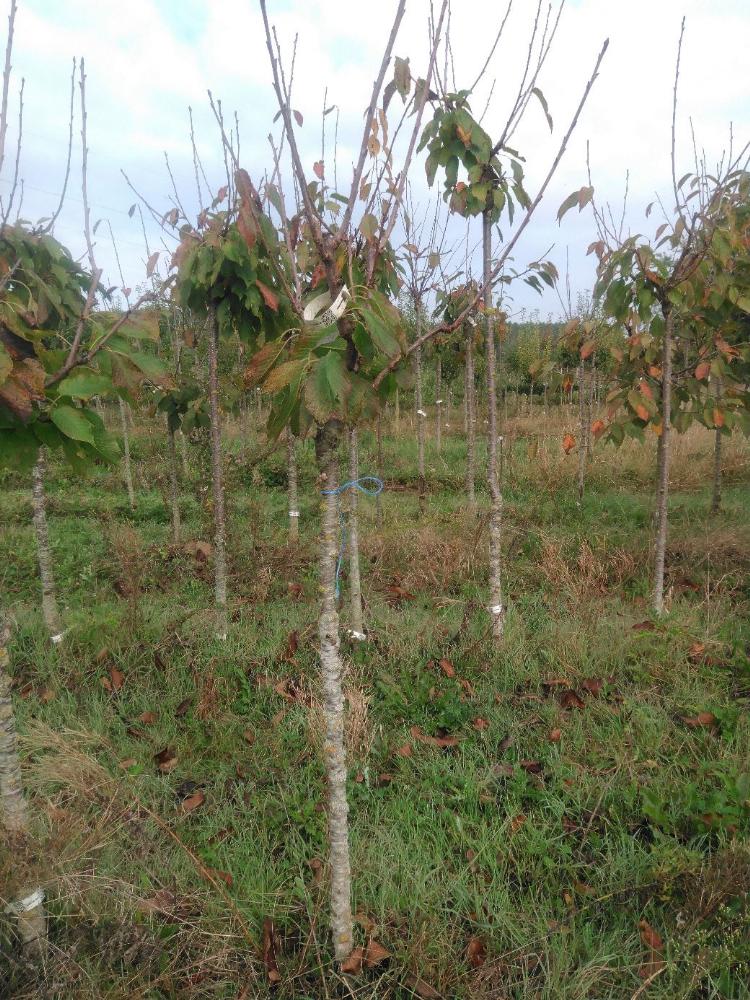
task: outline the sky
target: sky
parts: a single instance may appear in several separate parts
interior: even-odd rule
[[[147,216],[145,240],[138,213],[127,214],[135,200],[121,170],[151,205],[166,213],[171,207],[172,189],[164,158],[168,154],[181,200],[189,211],[198,211],[186,109],[193,108],[199,152],[214,190],[221,185],[224,172],[220,143],[206,95],[209,88],[240,121],[241,161],[253,178],[261,179],[270,161],[268,137],[276,110],[258,0],[20,0],[15,34],[8,150],[0,182],[3,195],[10,189],[16,136],[17,92],[21,77],[25,79],[21,175],[24,180],[23,217],[33,221],[53,211],[65,172],[72,59],[84,56],[87,76],[88,180],[92,222],[102,219],[96,234],[96,256],[108,286],[121,284],[107,221],[112,227],[126,286],[134,288],[144,281],[147,252],[162,249],[161,270],[168,260],[162,231]],[[630,183],[625,226],[632,232],[652,232],[663,219],[657,210],[646,220],[644,210],[658,193],[671,208],[670,136],[675,65],[681,18],[686,17],[677,114],[677,176],[692,166],[691,125],[711,164],[727,145],[731,123],[736,148],[750,140],[750,74],[746,72],[750,30],[750,2],[737,0],[567,0],[554,44],[539,81],[555,126],[551,134],[539,104],[532,103],[512,142],[526,159],[527,190],[532,197],[548,171],[605,38],[611,40],[600,73],[563,160],[534,219],[517,245],[513,263],[518,269],[545,254],[564,272],[567,260],[573,297],[593,287],[595,258],[585,250],[596,237],[590,212],[571,211],[558,226],[556,212],[564,197],[586,183],[587,142],[597,199],[621,211],[627,171]],[[287,58],[298,32],[294,103],[304,119],[297,136],[307,169],[319,158],[324,93],[338,111],[338,181],[344,193],[361,137],[362,119],[390,27],[396,0],[268,0],[268,10]],[[475,113],[483,109],[495,81],[483,125],[492,136],[501,130],[518,82],[536,7],[536,0],[514,0],[503,36],[473,101]],[[505,0],[463,0],[454,4],[450,30],[457,87],[473,84],[506,8]],[[81,187],[80,115],[77,108],[70,186],[55,232],[76,258],[84,253]],[[409,58],[417,76],[426,69],[428,0],[409,0],[394,54]],[[540,296],[520,282],[511,289],[513,313],[559,316],[562,308],[553,290]],[[414,201],[426,205],[430,197],[421,156],[411,171]],[[448,240],[454,246],[465,241],[466,223],[453,219]],[[472,222],[470,246],[479,239],[480,221]]]

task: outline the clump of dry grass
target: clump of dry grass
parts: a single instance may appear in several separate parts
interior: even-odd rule
[[[581,542],[576,553],[569,557],[564,554],[564,544],[546,535],[542,540],[542,555],[538,565],[547,581],[560,592],[568,595],[574,603],[597,598],[606,593],[612,588],[619,588],[628,580],[636,576],[638,571],[638,562],[632,553],[621,547],[594,551],[585,539]]]
[[[385,588],[396,579],[405,590],[430,590],[444,592],[461,583],[473,574],[477,546],[481,544],[483,524],[479,523],[464,528],[429,525],[421,525],[391,530],[385,536],[368,534],[360,540],[361,555],[371,563],[369,578],[376,587]]]
[[[375,729],[369,713],[371,697],[363,688],[353,681],[344,682],[344,696],[346,707],[345,746],[349,760],[358,764],[364,764],[370,755],[375,738]],[[307,712],[307,724],[310,742],[319,752],[325,741],[326,726],[322,703],[316,693],[308,692],[304,700]]]

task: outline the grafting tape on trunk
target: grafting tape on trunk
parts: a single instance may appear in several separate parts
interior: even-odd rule
[[[334,489],[321,491],[322,496],[340,495],[348,489],[355,489],[370,497],[375,497],[383,491],[384,485],[383,481],[377,477],[371,476],[365,476],[358,479],[347,481]],[[340,595],[340,575],[343,562],[346,540],[346,528],[343,513],[340,512],[341,538],[340,546],[336,569],[335,586],[335,595],[337,599]],[[376,485],[372,488],[363,485],[365,483],[373,483]]]

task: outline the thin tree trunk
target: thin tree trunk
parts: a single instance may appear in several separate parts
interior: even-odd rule
[[[587,459],[591,459],[592,455],[592,440],[591,429],[593,409],[595,374],[594,363],[592,359],[590,366],[588,381],[585,377],[585,361],[584,364],[584,380],[586,384],[586,451]]]
[[[38,561],[42,588],[42,609],[44,621],[50,638],[53,643],[59,643],[62,639],[62,627],[58,608],[49,539],[46,510],[46,499],[44,482],[46,471],[46,457],[44,449],[40,447],[32,476],[32,499],[33,519],[36,537]]]
[[[382,413],[379,409],[376,421],[376,446],[377,450],[376,457],[378,477],[382,482],[384,478],[383,461],[382,419]],[[383,518],[381,493],[380,492],[375,496],[376,506],[376,525],[379,531],[383,526]]]
[[[118,397],[121,425],[121,430],[123,437],[123,443],[125,474],[126,485],[129,503],[131,510],[135,510],[136,504],[132,473],[127,412],[123,399]]]
[[[438,357],[436,364],[436,388],[435,392],[436,398],[436,437],[435,441],[437,453],[440,453],[442,446],[442,407],[443,401],[441,397],[442,387],[442,363]]]
[[[336,960],[342,961],[350,954],[353,944],[353,924],[351,908],[351,881],[348,830],[347,776],[344,737],[344,701],[342,683],[342,664],[339,647],[339,622],[336,604],[335,583],[338,552],[338,511],[336,445],[336,433],[327,425],[318,432],[316,446],[318,465],[325,478],[320,555],[320,579],[322,602],[318,628],[326,734],[324,753],[327,782],[329,843],[331,880],[331,922]]]
[[[476,510],[475,472],[476,456],[475,458],[476,415],[474,373],[472,332],[469,328],[467,332],[466,347],[465,373],[466,381],[465,395],[466,417],[467,455],[466,476],[466,486],[468,505],[472,512]]]
[[[578,499],[580,503],[583,499],[585,486],[585,469],[587,456],[586,437],[586,417],[585,384],[584,362],[581,361],[578,371],[579,397],[579,433],[578,456]]]
[[[490,603],[489,608],[492,619],[492,630],[495,640],[502,640],[504,628],[504,613],[501,568],[502,500],[498,475],[497,458],[497,409],[495,340],[492,316],[492,293],[490,279],[492,226],[489,212],[483,213],[483,270],[485,318],[485,342],[487,378],[488,432],[488,461],[487,472],[490,501],[489,536]]]
[[[299,527],[300,513],[298,505],[298,479],[296,449],[296,439],[289,429],[287,435],[288,483],[288,507],[289,529],[289,543],[296,543],[299,538]]]
[[[29,818],[28,809],[23,793],[18,745],[9,674],[9,653],[8,649],[11,633],[9,622],[0,616],[0,821],[11,839],[22,843],[29,833]],[[47,925],[43,891],[39,887],[23,893],[10,907],[14,912],[20,937],[24,945],[42,957],[46,951]]]
[[[660,616],[664,610],[664,581],[665,561],[668,527],[668,508],[671,414],[672,327],[674,326],[671,309],[665,317],[665,325],[662,358],[662,430],[658,452],[657,487],[657,514],[654,576],[653,607],[655,613]]]
[[[352,487],[349,491],[349,557],[350,567],[349,574],[351,618],[350,623],[350,635],[357,640],[365,639],[363,621],[358,534],[358,498],[356,489]],[[359,477],[357,429],[353,426],[350,430],[349,443],[349,477],[351,482],[356,482]]]
[[[217,637],[226,640],[228,630],[227,609],[227,584],[226,571],[224,498],[221,447],[221,427],[218,392],[218,357],[219,327],[215,308],[211,308],[210,327],[208,341],[210,428],[211,428],[211,452],[214,528],[215,603],[217,612]]]
[[[180,429],[179,434],[181,458],[183,477],[186,481],[190,479],[190,473],[188,457],[186,436],[182,430]]]
[[[714,461],[713,482],[712,499],[710,511],[712,515],[718,514],[721,508],[722,492],[722,434],[720,429],[717,425],[714,432]],[[722,394],[722,383],[720,378],[715,377],[715,389],[714,393],[716,404],[720,402]]]
[[[175,431],[170,428],[167,419],[168,443],[170,499],[172,523],[172,540],[175,545],[179,545],[181,528],[180,517],[178,475],[177,457],[175,439]]]
[[[397,434],[400,427],[400,396],[398,386],[395,392],[395,403],[394,410],[395,428]]]
[[[422,362],[421,347],[415,351],[415,412],[417,427],[418,461],[419,505],[420,515],[424,515],[426,502],[425,493],[426,486],[425,475],[425,428],[426,412],[423,407],[422,372]],[[422,331],[418,312],[416,327],[416,336],[418,339]]]

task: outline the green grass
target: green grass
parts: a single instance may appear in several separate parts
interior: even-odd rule
[[[231,628],[226,644],[213,639],[211,570],[169,544],[169,520],[158,484],[165,474],[160,441],[141,434],[133,450],[145,481],[132,516],[116,474],[102,469],[80,483],[54,463],[48,486],[51,546],[68,635],[58,656],[44,642],[27,486],[10,474],[0,497],[0,584],[17,620],[12,656],[19,730],[27,736],[28,775],[48,879],[58,997],[262,997],[270,994],[259,952],[243,938],[237,912],[258,944],[266,918],[274,919],[281,982],[277,998],[420,996],[410,973],[450,998],[631,998],[644,983],[638,972],[648,957],[638,926],[644,919],[663,937],[666,966],[648,987],[649,998],[747,998],[750,956],[749,626],[750,496],[746,446],[737,444],[728,469],[723,514],[712,520],[703,470],[710,465],[710,438],[693,439],[676,464],[669,553],[670,613],[653,631],[632,628],[649,617],[650,465],[635,448],[596,453],[584,502],[575,502],[575,455],[562,460],[555,440],[530,460],[527,435],[515,442],[506,502],[507,635],[500,650],[487,640],[485,528],[467,515],[463,494],[463,441],[448,436],[441,457],[428,448],[429,509],[420,523],[415,485],[416,447],[404,431],[384,443],[390,489],[383,497],[384,529],[376,531],[373,500],[360,502],[368,643],[354,650],[344,641],[353,720],[350,794],[354,905],[393,957],[345,983],[333,969],[326,923],[325,822],[315,655],[317,505],[311,444],[300,454],[302,541],[287,548],[284,456],[275,454],[254,473],[242,464],[249,443],[234,435],[227,444]],[[210,539],[210,517],[198,481],[183,485],[184,537]],[[40,996],[6,941],[0,976],[8,996]],[[178,812],[180,786],[189,780],[205,793],[205,803],[187,816]],[[190,856],[231,877],[231,908]],[[143,903],[165,888],[177,898],[169,916],[145,912]],[[458,734],[458,746],[444,750],[413,739],[413,725],[430,735]],[[553,679],[579,692],[583,708],[563,709]],[[161,775],[152,757],[167,746],[178,755],[174,770]],[[363,434],[361,473],[374,472],[373,435]],[[486,959],[475,969],[465,954],[471,938],[482,939]],[[116,696],[101,686],[113,666],[125,676]],[[717,724],[693,729],[681,719],[712,712]],[[393,581],[414,596],[398,605],[388,601]],[[298,697],[287,702],[276,687],[283,680]],[[285,656],[291,631],[300,637],[296,654]],[[602,679],[599,694],[586,693],[586,678]],[[441,656],[452,661],[455,678],[436,666]]]

